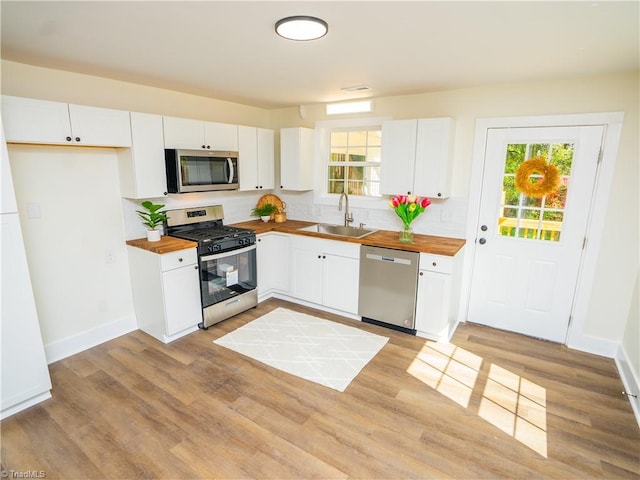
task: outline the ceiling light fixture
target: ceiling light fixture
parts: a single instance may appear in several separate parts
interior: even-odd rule
[[[281,19],[275,23],[275,32],[282,37],[290,40],[305,41],[317,39],[323,37],[328,31],[328,25],[324,20],[310,16],[292,16]]]
[[[338,103],[326,104],[326,114],[329,115],[343,114],[362,113],[368,113],[373,111],[373,105],[371,100],[364,100],[366,101],[344,102]]]

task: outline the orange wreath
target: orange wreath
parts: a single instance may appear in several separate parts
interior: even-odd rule
[[[519,191],[529,197],[541,198],[545,195],[555,192],[559,186],[560,180],[558,169],[553,165],[549,165],[543,157],[534,157],[522,163],[515,173],[515,185]],[[530,180],[530,176],[534,174],[539,174],[543,177],[533,184]]]

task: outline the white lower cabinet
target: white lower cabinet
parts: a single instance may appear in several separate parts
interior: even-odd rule
[[[167,343],[195,330],[202,319],[197,253],[195,248],[163,254],[158,254],[136,247],[128,246],[135,312],[139,328],[157,339]]]
[[[458,322],[458,297],[456,293],[459,289],[460,270],[462,254],[460,253],[454,257],[421,253],[419,265],[418,288],[416,306],[416,327],[417,335],[432,340],[445,342],[449,341],[454,332]]]
[[[359,268],[359,245],[353,243],[298,236],[293,236],[291,240],[291,295],[296,298],[352,314],[357,314],[358,308]]]
[[[357,315],[358,309],[359,283],[359,248],[355,257],[351,256],[349,257],[341,255],[323,254],[322,263],[322,279],[323,305]]]
[[[258,294],[260,301],[272,293],[277,293],[288,294],[290,289],[290,267],[289,269],[290,236],[286,234],[272,233],[265,233],[257,236],[256,240],[257,244],[257,265],[258,287]]]

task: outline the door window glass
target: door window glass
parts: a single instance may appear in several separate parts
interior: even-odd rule
[[[500,209],[498,216],[498,234],[504,236],[556,242],[560,241],[570,178],[575,145],[571,143],[539,144],[508,144],[506,154],[502,190],[502,197]],[[522,192],[516,185],[515,177],[517,172],[524,162],[533,158],[542,158],[546,164],[554,166],[557,170],[559,177],[559,186],[552,191],[540,196],[529,196]],[[544,180],[544,175],[534,172],[527,180],[535,185]]]

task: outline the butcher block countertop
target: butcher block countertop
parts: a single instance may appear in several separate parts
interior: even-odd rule
[[[192,241],[185,240],[169,236],[162,235],[160,241],[150,242],[145,238],[136,239],[127,241],[126,244],[135,247],[139,248],[158,254],[164,254],[186,249],[197,247],[197,243]]]
[[[276,223],[272,221],[266,222],[258,220],[233,224],[232,227],[247,228],[254,230],[257,235],[270,232],[279,232],[348,242],[372,246],[449,256],[455,256],[464,245],[466,241],[462,239],[418,234],[414,234],[414,242],[410,244],[399,242],[399,231],[379,230],[362,238],[357,238],[329,235],[313,232],[300,231],[299,228],[306,227],[318,223],[298,220],[288,220],[282,223]],[[185,249],[197,247],[197,243],[169,236],[162,236],[159,242],[150,242],[143,238],[126,241],[127,245],[139,248],[158,254],[164,254]]]
[[[251,221],[233,224],[234,227],[253,229],[257,235],[270,232],[277,232],[302,235],[349,242],[372,246],[449,256],[455,256],[467,241],[463,239],[437,236],[414,234],[414,242],[410,244],[399,242],[400,231],[379,230],[362,238],[343,237],[312,232],[301,231],[297,229],[319,223],[295,220],[288,220],[282,223],[276,223],[272,221],[266,222],[259,220]]]

